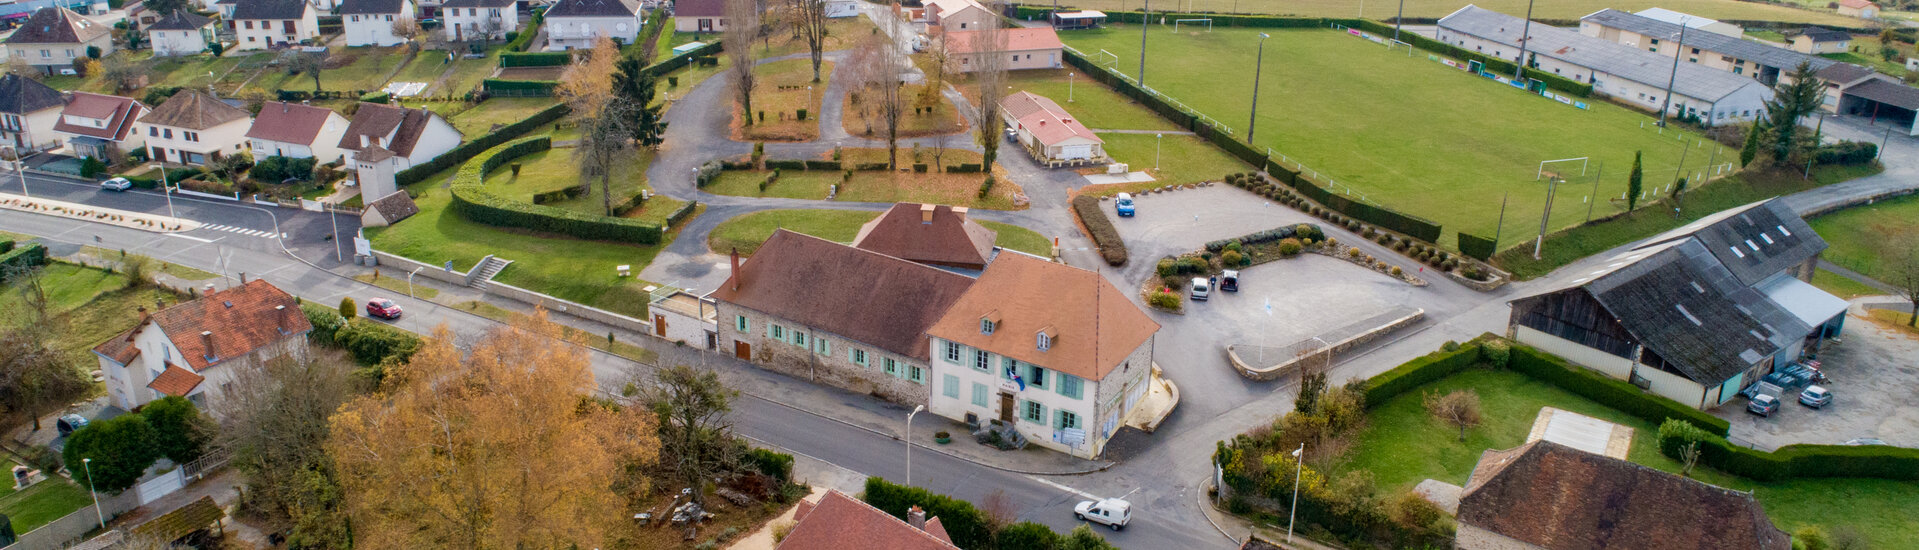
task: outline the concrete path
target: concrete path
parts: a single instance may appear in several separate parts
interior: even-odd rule
[[[1886,167],[1882,173],[1808,190],[1786,196],[1787,204],[1803,215],[1813,215],[1826,212],[1868,199],[1909,193],[1919,190],[1919,139],[1900,135],[1895,131],[1888,133],[1886,126],[1870,126],[1865,117],[1827,115],[1822,128],[1824,135],[1840,139],[1872,143],[1886,142],[1879,160]]]

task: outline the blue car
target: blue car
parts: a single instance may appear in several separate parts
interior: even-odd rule
[[[1124,193],[1119,193],[1116,198],[1116,208],[1117,212],[1120,217],[1133,217],[1135,214],[1135,207],[1134,200],[1130,194]]]

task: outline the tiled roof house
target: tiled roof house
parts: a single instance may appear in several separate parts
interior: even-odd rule
[[[91,156],[102,159],[108,158],[111,150],[128,151],[145,146],[144,135],[135,131],[136,121],[149,111],[145,105],[131,98],[73,91],[52,130],[65,139],[72,155],[82,157]]]
[[[915,507],[909,513],[909,520],[902,520],[837,490],[829,490],[816,502],[802,500],[797,506],[794,517],[795,523],[777,546],[776,550],[841,550],[849,548],[869,548],[895,550],[957,550],[938,518],[927,518],[925,512]]]
[[[855,247],[924,264],[978,271],[984,268],[997,252],[994,246],[996,232],[967,217],[968,208],[933,204],[899,203],[861,227],[853,242]]]
[[[235,371],[249,364],[304,352],[307,333],[313,328],[302,312],[297,299],[265,281],[257,279],[223,291],[207,290],[197,299],[148,313],[145,307],[139,308],[137,325],[93,348],[105,377],[109,400],[114,406],[129,410],[166,395],[182,396],[204,407],[220,398]]]
[[[23,61],[49,74],[54,74],[58,69],[72,69],[74,60],[88,58],[88,48],[98,48],[100,58],[114,51],[111,29],[106,25],[91,20],[69,9],[62,7],[41,7],[28,16],[6,40],[5,47],[9,49],[11,58]]]
[[[54,130],[66,103],[65,97],[58,91],[36,80],[15,74],[0,75],[0,141],[19,149],[40,150],[57,147],[61,140]]]
[[[274,101],[264,104],[245,135],[256,157],[280,156],[292,158],[313,158],[321,164],[338,160],[344,155],[339,143],[349,127],[349,120],[330,109],[297,103]]]
[[[144,134],[150,159],[157,161],[202,165],[225,156],[241,153],[246,149],[246,133],[253,120],[247,110],[230,105],[197,88],[189,88],[177,92],[140,119],[141,125],[135,131]]]

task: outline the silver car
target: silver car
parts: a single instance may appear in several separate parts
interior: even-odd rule
[[[1833,395],[1826,389],[1821,386],[1815,385],[1807,388],[1799,394],[1798,399],[1801,404],[1816,409],[1821,408],[1831,403],[1833,399]]]
[[[116,177],[103,181],[100,185],[102,190],[123,192],[132,188],[133,184],[128,180],[122,177]]]

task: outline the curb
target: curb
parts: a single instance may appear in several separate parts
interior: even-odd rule
[[[1220,525],[1211,518],[1213,517],[1204,510],[1211,505],[1205,501],[1209,488],[1213,488],[1212,480],[1209,476],[1199,484],[1199,490],[1195,492],[1196,496],[1195,502],[1198,507],[1201,514],[1207,521],[1212,526],[1224,537],[1235,545],[1242,544],[1241,540],[1235,538],[1230,534]]]
[[[936,446],[928,446],[920,443],[908,442],[913,446],[984,467],[1024,475],[1041,475],[1054,476],[1083,475],[1104,471],[1119,464],[1115,462],[1105,462],[1095,468],[1063,472],[1052,472],[1016,469],[982,462],[941,449]],[[835,417],[802,408],[745,391],[742,394],[796,411],[896,440],[901,440],[899,436],[884,432]]]

